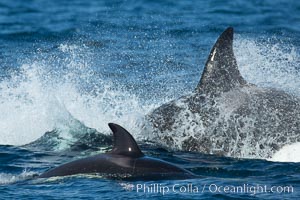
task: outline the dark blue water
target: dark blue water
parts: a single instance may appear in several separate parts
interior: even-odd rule
[[[203,178],[187,180],[139,181],[132,182],[109,180],[93,176],[79,176],[48,180],[40,180],[35,177],[48,169],[71,160],[106,151],[110,148],[109,144],[97,142],[81,145],[82,138],[94,138],[88,133],[89,128],[105,134],[111,134],[107,126],[108,122],[119,123],[131,132],[137,140],[142,140],[144,135],[141,125],[144,116],[154,108],[169,100],[174,99],[193,90],[198,82],[211,47],[218,36],[227,26],[234,26],[235,32],[234,49],[242,75],[250,82],[262,86],[273,87],[299,95],[300,5],[299,1],[270,0],[266,1],[149,1],[99,1],[95,0],[51,1],[42,0],[16,1],[2,0],[0,4],[0,71],[0,199],[7,199],[144,199],[148,198],[185,199],[300,199],[300,163],[284,162],[271,162],[258,158],[232,158],[177,151],[167,151],[151,146],[142,146],[143,151],[148,155],[167,160],[191,171]],[[170,190],[166,193],[137,190],[140,183],[150,187],[156,184]],[[30,146],[22,146],[36,140],[51,130],[52,135]],[[245,190],[232,191],[239,187]]]

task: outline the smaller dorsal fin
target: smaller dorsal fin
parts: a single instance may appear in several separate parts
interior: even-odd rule
[[[112,150],[110,153],[114,154],[123,155],[131,157],[140,157],[145,155],[141,152],[141,151],[135,140],[129,132],[119,125],[112,123],[110,123],[108,124],[113,133],[114,143],[114,145]]]
[[[212,49],[209,56],[207,61],[200,81],[195,91],[207,94],[217,94],[228,91],[237,86],[241,86],[246,84],[246,82],[241,75],[238,69],[237,62],[233,52],[233,28],[229,27],[221,34]]]

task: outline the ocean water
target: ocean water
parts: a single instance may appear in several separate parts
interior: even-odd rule
[[[110,142],[97,133],[111,135],[107,123],[112,122],[120,124],[130,131],[138,141],[142,141],[145,134],[142,130],[142,126],[145,115],[165,102],[179,97],[192,91],[199,81],[207,56],[217,37],[226,27],[231,26],[235,28],[234,50],[241,73],[246,80],[259,86],[276,88],[300,96],[300,57],[300,2],[279,0],[253,1],[174,1],[142,0],[138,1],[58,0],[49,1],[43,0],[16,1],[2,0],[0,4],[0,185],[0,199],[158,199],[300,199],[300,184],[299,143],[285,148],[270,160],[241,158],[223,157],[192,152],[168,151],[154,146],[142,144],[141,148],[147,155],[169,161],[193,172],[201,178],[187,180],[137,181],[123,181],[109,180],[94,176],[78,176],[41,180],[36,177],[47,169],[69,161],[109,150],[111,146]]]

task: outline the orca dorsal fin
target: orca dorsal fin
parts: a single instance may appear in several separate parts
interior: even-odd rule
[[[114,154],[123,155],[131,157],[140,157],[145,155],[141,152],[141,151],[135,140],[129,132],[119,125],[112,123],[110,123],[108,124],[113,133],[114,143],[114,145],[112,150],[110,153]]]
[[[196,89],[196,92],[200,92],[206,94],[219,94],[223,92],[226,92],[237,86],[245,85],[246,82],[241,75],[238,69],[237,62],[233,52],[233,28],[229,27],[221,34],[212,49],[209,56],[207,61],[201,78]]]

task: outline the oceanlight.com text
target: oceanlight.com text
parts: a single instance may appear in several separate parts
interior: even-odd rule
[[[137,184],[132,186],[132,189],[138,193],[153,193],[160,194],[164,195],[173,193],[186,193],[195,194],[202,193],[225,194],[245,194],[254,195],[263,193],[284,194],[290,194],[294,192],[293,186],[289,185],[282,186],[280,185],[274,185],[274,186],[258,184],[250,184],[232,185],[228,185],[208,184],[198,185],[190,183],[182,184],[174,184],[170,185],[159,183],[153,183],[149,184]]]

